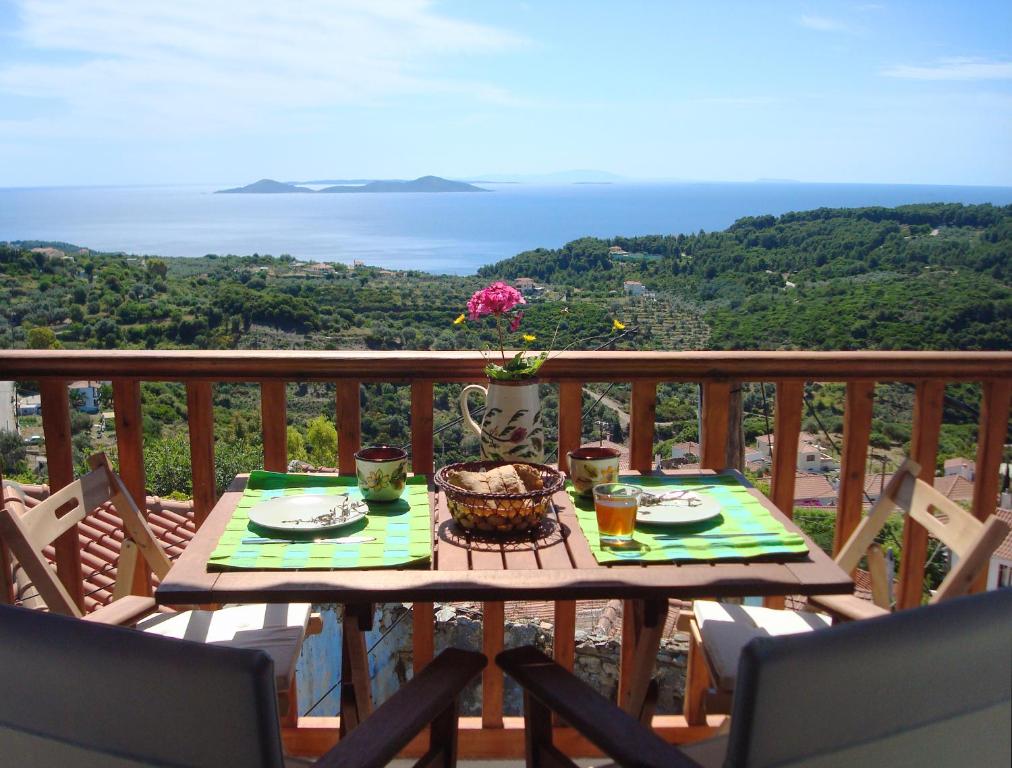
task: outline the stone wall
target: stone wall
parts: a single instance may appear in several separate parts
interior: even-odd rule
[[[340,648],[341,638],[340,607],[331,605],[318,607],[324,617],[324,632],[306,640],[298,669],[300,713],[324,716],[338,714],[338,694],[336,685],[340,678]],[[366,636],[374,698],[380,704],[410,677],[412,668],[412,621],[410,604],[385,604],[377,607],[373,628]],[[574,672],[600,692],[614,698],[617,690],[620,642],[606,626],[590,630],[577,630],[576,637]],[[678,633],[662,641],[655,672],[659,687],[657,713],[680,713],[684,688],[684,675],[688,641],[684,634]],[[481,650],[482,624],[480,608],[474,605],[436,604],[436,653],[447,647]],[[537,618],[508,619],[505,626],[505,648],[532,644],[551,655],[553,639],[553,623]],[[504,714],[520,715],[522,698],[519,688],[507,676],[504,691]],[[462,714],[475,715],[480,713],[480,680],[473,682],[462,698]]]

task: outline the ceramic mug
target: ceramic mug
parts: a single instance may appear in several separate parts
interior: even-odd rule
[[[395,501],[402,495],[407,477],[407,453],[403,449],[389,446],[364,447],[355,454],[357,483],[366,501]]]
[[[619,450],[602,446],[585,446],[568,452],[569,476],[578,495],[590,495],[595,485],[603,483],[613,483],[618,480],[619,472]]]

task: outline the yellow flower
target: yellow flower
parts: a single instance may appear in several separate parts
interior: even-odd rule
[[[457,325],[462,324],[465,320],[465,314],[462,313],[452,322]]]
[[[532,334],[523,334],[522,338],[526,342],[530,343],[536,340],[536,335]]]
[[[621,331],[625,329],[626,325],[617,319],[613,319],[613,329]]]

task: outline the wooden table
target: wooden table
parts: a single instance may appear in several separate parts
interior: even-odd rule
[[[433,557],[429,569],[301,571],[242,571],[208,572],[206,563],[240,498],[248,476],[237,477],[157,589],[155,596],[160,604],[271,602],[343,603],[345,607],[342,658],[342,684],[341,731],[351,728],[371,711],[368,670],[363,632],[369,628],[375,602],[423,602],[624,599],[632,617],[635,646],[622,654],[632,662],[632,669],[624,669],[623,708],[637,715],[643,706],[671,598],[836,594],[852,592],[854,582],[808,537],[809,557],[782,562],[738,562],[601,566],[593,557],[566,492],[556,493],[545,537],[502,543],[467,537],[451,519],[443,497],[430,483],[430,505],[433,510]],[[750,491],[789,530],[801,533],[797,526],[754,488]],[[706,470],[665,474],[715,474]],[[742,475],[734,473],[743,484],[749,485]]]

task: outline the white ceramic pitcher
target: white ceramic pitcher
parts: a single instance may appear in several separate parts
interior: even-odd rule
[[[480,438],[482,460],[523,461],[542,464],[544,457],[544,434],[537,381],[501,381],[491,380],[487,387],[475,384],[465,386],[460,395],[460,408],[464,421]],[[471,392],[480,392],[485,396],[486,406],[480,427],[471,416],[468,405],[468,397]]]

